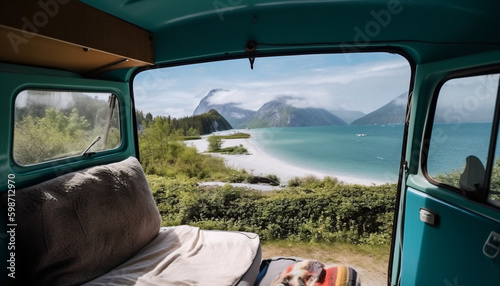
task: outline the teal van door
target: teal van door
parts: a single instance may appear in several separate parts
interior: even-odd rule
[[[439,74],[436,70],[443,70],[443,66],[435,64],[421,69],[422,73],[433,74],[429,71],[434,69],[434,74],[425,78],[417,79],[416,95],[413,99],[412,118],[409,129],[408,154],[409,168],[405,186],[401,195],[402,206],[399,215],[399,227],[395,233],[394,256],[391,279],[391,285],[432,285],[455,286],[500,285],[500,148],[498,144],[500,113],[498,97],[500,76],[498,68],[473,69]],[[433,76],[440,79],[432,83]]]

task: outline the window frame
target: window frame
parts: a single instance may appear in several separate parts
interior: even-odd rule
[[[406,184],[407,177],[405,177],[408,166],[406,160],[409,134],[409,122],[413,101],[413,95],[415,88],[415,84],[417,64],[408,51],[398,47],[387,47],[378,47],[346,49],[322,48],[311,48],[287,50],[278,49],[271,51],[265,51],[254,56],[254,59],[277,56],[309,55],[312,54],[334,54],[357,53],[370,53],[375,52],[394,53],[404,58],[407,62],[410,68],[410,74],[408,90],[408,100],[405,112],[406,116],[403,133],[401,154],[398,174],[397,189],[401,190]],[[135,114],[136,110],[136,96],[134,93],[134,82],[137,75],[148,70],[211,62],[248,58],[248,55],[234,54],[227,53],[223,56],[213,56],[208,58],[204,57],[172,61],[152,66],[146,66],[135,70],[130,76],[129,85],[132,112],[134,112],[133,121],[134,126],[138,126]],[[400,217],[404,215],[404,211],[398,207],[405,198],[403,192],[398,191],[396,196],[392,235],[388,269],[388,281],[391,281],[393,274],[397,267],[393,265],[395,256],[400,261],[401,256],[395,247],[398,237],[397,233],[400,226]],[[133,131],[136,157],[140,160],[139,145],[137,127]]]
[[[428,172],[427,167],[430,143],[432,139],[431,137],[434,125],[435,116],[440,92],[444,84],[451,80],[464,78],[468,78],[476,76],[485,76],[495,74],[500,74],[500,64],[489,65],[465,69],[452,72],[440,80],[434,89],[428,112],[427,120],[424,129],[424,134],[421,152],[421,160],[420,167],[424,176],[428,182],[437,187],[454,193],[467,198],[461,189],[439,181],[432,177]],[[487,183],[486,200],[483,202],[472,200],[471,201],[485,207],[493,209],[497,211],[500,209],[500,203],[493,202],[489,199],[490,191],[490,184],[493,168],[494,158],[500,126],[500,82],[497,91],[491,129],[488,144],[487,163],[485,167],[485,183]]]
[[[19,173],[29,172],[66,164],[73,163],[110,155],[115,153],[120,152],[126,148],[124,141],[126,121],[125,108],[122,97],[117,90],[95,89],[76,89],[69,86],[51,88],[46,86],[23,86],[22,88],[15,91],[12,98],[11,119],[12,124],[11,124],[9,156],[14,170]],[[25,91],[57,92],[78,93],[84,93],[103,94],[114,95],[117,101],[115,111],[118,117],[118,122],[120,135],[120,139],[119,143],[116,147],[104,150],[101,150],[94,152],[89,156],[83,156],[80,154],[34,163],[26,164],[22,164],[17,161],[14,155],[15,143],[16,116],[15,105],[18,96]]]

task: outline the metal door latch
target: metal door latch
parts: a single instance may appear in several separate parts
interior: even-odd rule
[[[435,226],[437,225],[439,216],[437,214],[430,210],[425,208],[420,208],[420,220],[425,223],[430,225]]]
[[[492,231],[484,245],[483,249],[483,253],[488,257],[493,259],[494,258],[499,254],[500,250],[500,234],[496,233],[497,232]]]

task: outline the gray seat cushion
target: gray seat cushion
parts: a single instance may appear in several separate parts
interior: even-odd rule
[[[16,281],[21,285],[78,285],[106,273],[132,256],[156,237],[161,223],[161,218],[142,169],[137,159],[131,157],[118,163],[94,167],[84,170],[67,174],[25,189],[19,189],[16,194],[16,254],[17,266]]]

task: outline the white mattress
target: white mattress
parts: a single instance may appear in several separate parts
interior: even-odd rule
[[[260,241],[258,236],[254,233],[200,230],[199,228],[188,226],[177,226],[173,227],[162,228],[158,236],[135,255],[127,261],[114,269],[110,272],[89,282],[84,285],[189,285],[219,286],[230,285],[237,285],[242,286],[253,285],[257,277],[261,260]]]

